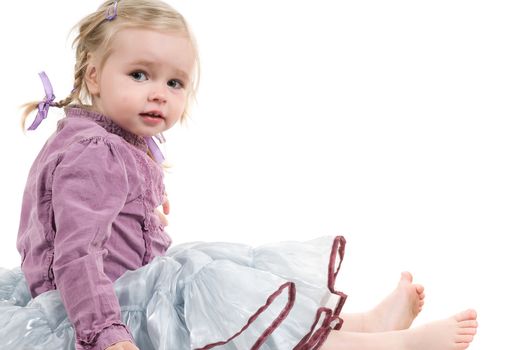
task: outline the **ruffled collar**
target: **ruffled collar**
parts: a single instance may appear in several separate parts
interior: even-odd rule
[[[121,137],[126,141],[131,144],[146,152],[148,151],[148,146],[144,137],[139,136],[135,134],[124,129],[118,125],[108,117],[95,111],[76,105],[65,108],[66,116],[69,118],[84,118],[92,120],[109,132],[117,135]]]

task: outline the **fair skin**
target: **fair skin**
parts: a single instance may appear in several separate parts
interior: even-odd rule
[[[398,285],[394,291],[372,310],[363,314],[343,315],[344,325],[340,331],[331,331],[321,350],[434,350],[459,350],[468,348],[477,331],[477,313],[473,310],[467,310],[445,319],[429,323],[416,328],[408,329],[424,305],[424,288],[420,285],[412,283],[411,273],[403,272]]]
[[[109,117],[122,128],[140,136],[153,136],[169,129],[182,117],[185,108],[191,82],[190,77],[194,67],[195,59],[190,40],[184,35],[172,32],[160,32],[146,29],[128,28],[120,31],[115,35],[111,53],[105,63],[101,67],[101,54],[96,52],[89,55],[86,77],[86,82],[93,101],[93,107],[99,112]]]
[[[95,109],[110,118],[121,127],[140,136],[153,136],[171,128],[182,116],[186,106],[190,84],[190,77],[194,68],[195,58],[191,42],[188,37],[180,33],[128,28],[120,31],[115,35],[111,53],[105,63],[101,64],[102,56],[100,52],[89,53],[85,79]],[[413,329],[408,329],[422,308],[424,301],[424,288],[420,285],[412,283],[412,276],[405,271],[394,291],[369,312],[358,314],[343,314],[344,325],[340,331],[332,331],[321,349],[326,350],[336,350],[340,349],[357,350],[452,350],[465,349],[473,339],[477,325],[475,312],[471,310],[463,312],[444,320],[432,323]],[[161,210],[155,210],[164,226],[168,224],[165,216],[171,211],[166,196]],[[136,346],[130,342],[118,342],[105,350],[139,350]]]
[[[473,339],[477,329],[476,312],[473,310],[466,310],[446,319],[429,323],[413,329],[372,333],[344,332],[331,332],[327,340],[321,348],[323,350],[391,350],[395,349],[400,350],[460,350],[468,348]]]

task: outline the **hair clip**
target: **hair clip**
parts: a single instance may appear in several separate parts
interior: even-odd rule
[[[110,21],[114,20],[117,16],[117,6],[118,0],[114,0],[114,2],[113,6],[112,6],[107,9],[106,18],[109,22]]]

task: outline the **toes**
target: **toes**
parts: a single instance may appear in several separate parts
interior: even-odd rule
[[[460,327],[465,328],[477,328],[478,326],[478,322],[475,320],[466,320],[458,323]]]
[[[467,320],[474,320],[477,318],[477,314],[475,310],[471,309],[469,309],[462,312],[458,313],[455,317],[458,322],[464,321]]]
[[[458,332],[459,335],[469,335],[473,336],[477,333],[477,329],[475,328],[461,328]]]
[[[411,273],[407,271],[405,271],[401,273],[401,277],[400,281],[407,281],[411,283],[413,279],[413,277]]]
[[[469,344],[470,343],[456,343],[455,346],[455,350],[463,350],[468,348]]]
[[[473,341],[474,337],[474,335],[459,335],[457,336],[456,337],[456,343],[469,343]]]
[[[416,284],[415,287],[418,294],[422,295],[424,291],[424,286],[420,285],[421,284]]]

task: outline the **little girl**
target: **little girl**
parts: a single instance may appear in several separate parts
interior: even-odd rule
[[[79,23],[79,32],[74,42],[76,53],[74,89],[66,99],[56,102],[47,75],[40,73],[47,94],[44,100],[27,106],[25,117],[34,109],[39,110],[29,129],[35,130],[46,116],[50,107],[64,108],[66,114],[33,163],[25,188],[17,246],[22,258],[21,270],[0,270],[0,349],[94,349],[98,350],[163,349],[256,349],[279,350],[304,349],[346,349],[451,350],[468,348],[477,328],[475,311],[468,310],[446,319],[408,330],[423,304],[423,287],[412,283],[412,276],[405,272],[395,290],[373,310],[365,314],[340,315],[346,296],[333,288],[346,245],[343,237],[324,237],[306,242],[284,242],[253,248],[240,244],[218,243],[188,243],[170,248],[170,239],[164,231],[165,217],[157,208],[161,206],[167,215],[169,208],[163,185],[162,156],[153,138],[162,139],[162,133],[186,116],[189,101],[195,93],[198,79],[198,55],[194,39],[183,17],[171,7],[158,0],[123,0],[106,2]]]

